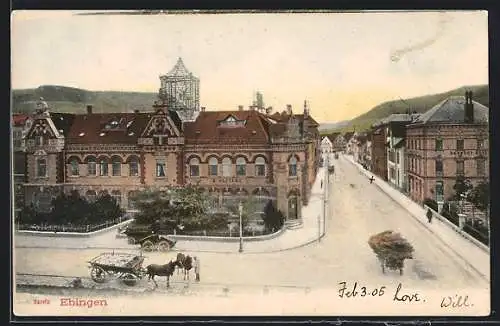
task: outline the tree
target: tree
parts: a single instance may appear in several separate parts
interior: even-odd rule
[[[453,188],[455,192],[455,196],[452,198],[455,200],[461,200],[461,196],[463,195],[467,195],[469,192],[473,187],[473,186],[469,180],[461,176],[457,177],[457,178]]]
[[[113,197],[108,194],[106,194],[99,197],[92,205],[93,216],[89,217],[90,222],[97,222],[105,221],[117,218],[121,216],[126,212],[121,208]]]
[[[248,225],[251,218],[257,214],[260,210],[260,206],[259,202],[257,198],[253,196],[249,196],[241,199],[240,201],[242,205],[242,228],[245,229]],[[231,213],[239,218],[239,204],[237,205],[230,205],[228,208]]]
[[[477,186],[472,189],[468,197],[468,200],[477,208],[483,211],[487,212],[489,205],[490,199],[490,195],[489,182],[480,182]]]
[[[173,220],[178,225],[183,224],[187,230],[200,228],[206,218],[209,205],[208,197],[203,191],[191,185],[180,188],[174,188],[164,191],[152,189],[147,189],[136,194],[133,199],[139,212],[136,216],[136,221],[140,224],[144,224],[148,225],[159,219],[162,223],[172,223]]]
[[[284,217],[282,213],[278,210],[276,208],[272,200],[269,200],[266,205],[264,209],[264,215],[262,216],[264,223],[266,231],[271,232],[281,228],[283,225],[284,221]]]

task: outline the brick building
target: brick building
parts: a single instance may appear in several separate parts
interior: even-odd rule
[[[411,198],[421,203],[426,198],[431,198],[441,203],[454,194],[453,187],[459,175],[475,184],[489,177],[488,160],[488,121],[489,109],[479,103],[472,100],[472,92],[466,92],[465,96],[455,96],[447,98],[423,114],[411,124],[407,125],[407,147],[405,157],[408,169],[408,175],[409,191]]]
[[[51,199],[61,192],[75,190],[92,201],[100,194],[109,193],[125,208],[134,209],[134,203],[128,199],[137,191],[150,187],[161,189],[189,184],[197,185],[211,195],[214,205],[222,207],[228,204],[237,202],[241,196],[254,195],[266,202],[270,199],[277,201],[277,206],[287,217],[289,223],[300,223],[301,208],[308,200],[318,167],[320,137],[317,129],[318,124],[309,114],[309,109],[305,106],[302,114],[293,114],[291,105],[281,113],[262,113],[253,109],[229,111],[201,111],[194,121],[183,122],[179,117],[178,110],[171,110],[158,101],[151,112],[117,113],[95,113],[89,105],[86,114],[54,113],[43,103],[33,117],[34,122],[26,137],[27,179],[25,190],[26,203],[32,203],[40,210],[50,210]]]

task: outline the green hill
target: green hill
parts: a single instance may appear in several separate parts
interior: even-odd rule
[[[34,89],[21,89],[12,91],[12,111],[15,113],[28,113],[33,111],[36,101],[42,96],[54,112],[65,112],[82,113],[86,112],[86,104],[92,104],[96,113],[101,112],[128,112],[137,109],[150,109],[156,98],[156,93],[129,92],[107,91],[89,91],[81,89],[62,86],[49,85],[45,85]]]
[[[489,90],[488,85],[477,85],[475,86],[465,86],[443,93],[428,95],[400,100],[385,102],[373,108],[367,112],[351,120],[348,125],[335,129],[329,130],[329,132],[343,132],[356,130],[359,131],[368,130],[373,123],[383,118],[395,113],[407,113],[409,108],[413,112],[421,113],[425,112],[443,100],[450,96],[463,96],[466,90],[473,90],[473,100],[474,100],[488,107],[489,107]]]

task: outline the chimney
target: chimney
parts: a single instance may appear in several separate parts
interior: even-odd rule
[[[136,110],[135,108],[134,113],[138,114],[140,112],[137,108]]]
[[[255,105],[251,105],[250,107],[249,105],[249,110],[252,111],[254,111],[257,106]]]
[[[267,109],[266,107],[266,114],[269,115],[270,115],[272,111],[272,107],[268,107]]]
[[[239,105],[238,108],[239,111],[243,111],[244,110],[244,106],[243,105]]]
[[[205,112],[206,108],[207,107],[201,107],[201,112]]]
[[[292,106],[291,104],[287,104],[287,113],[288,115],[292,115]]]
[[[465,94],[465,101],[464,114],[465,112],[464,121],[466,123],[474,123],[474,110],[473,106],[472,99],[473,94],[472,91],[466,91]]]
[[[93,106],[91,105],[87,105],[86,109],[87,107],[87,114],[92,114],[93,112]]]
[[[304,111],[303,113],[304,119],[307,119],[309,115],[309,111],[307,106],[307,102],[308,101],[304,100]]]

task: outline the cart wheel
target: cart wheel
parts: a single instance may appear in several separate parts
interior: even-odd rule
[[[135,286],[137,282],[136,276],[134,274],[128,273],[123,276],[123,283],[128,286]]]
[[[91,269],[91,279],[97,283],[105,283],[106,273],[101,267],[95,266]]]
[[[142,248],[144,251],[148,251],[149,252],[153,250],[154,246],[153,242],[149,240],[148,240],[144,242],[143,241]]]
[[[167,240],[163,240],[158,243],[158,250],[164,252],[169,251],[170,249],[170,245]]]

